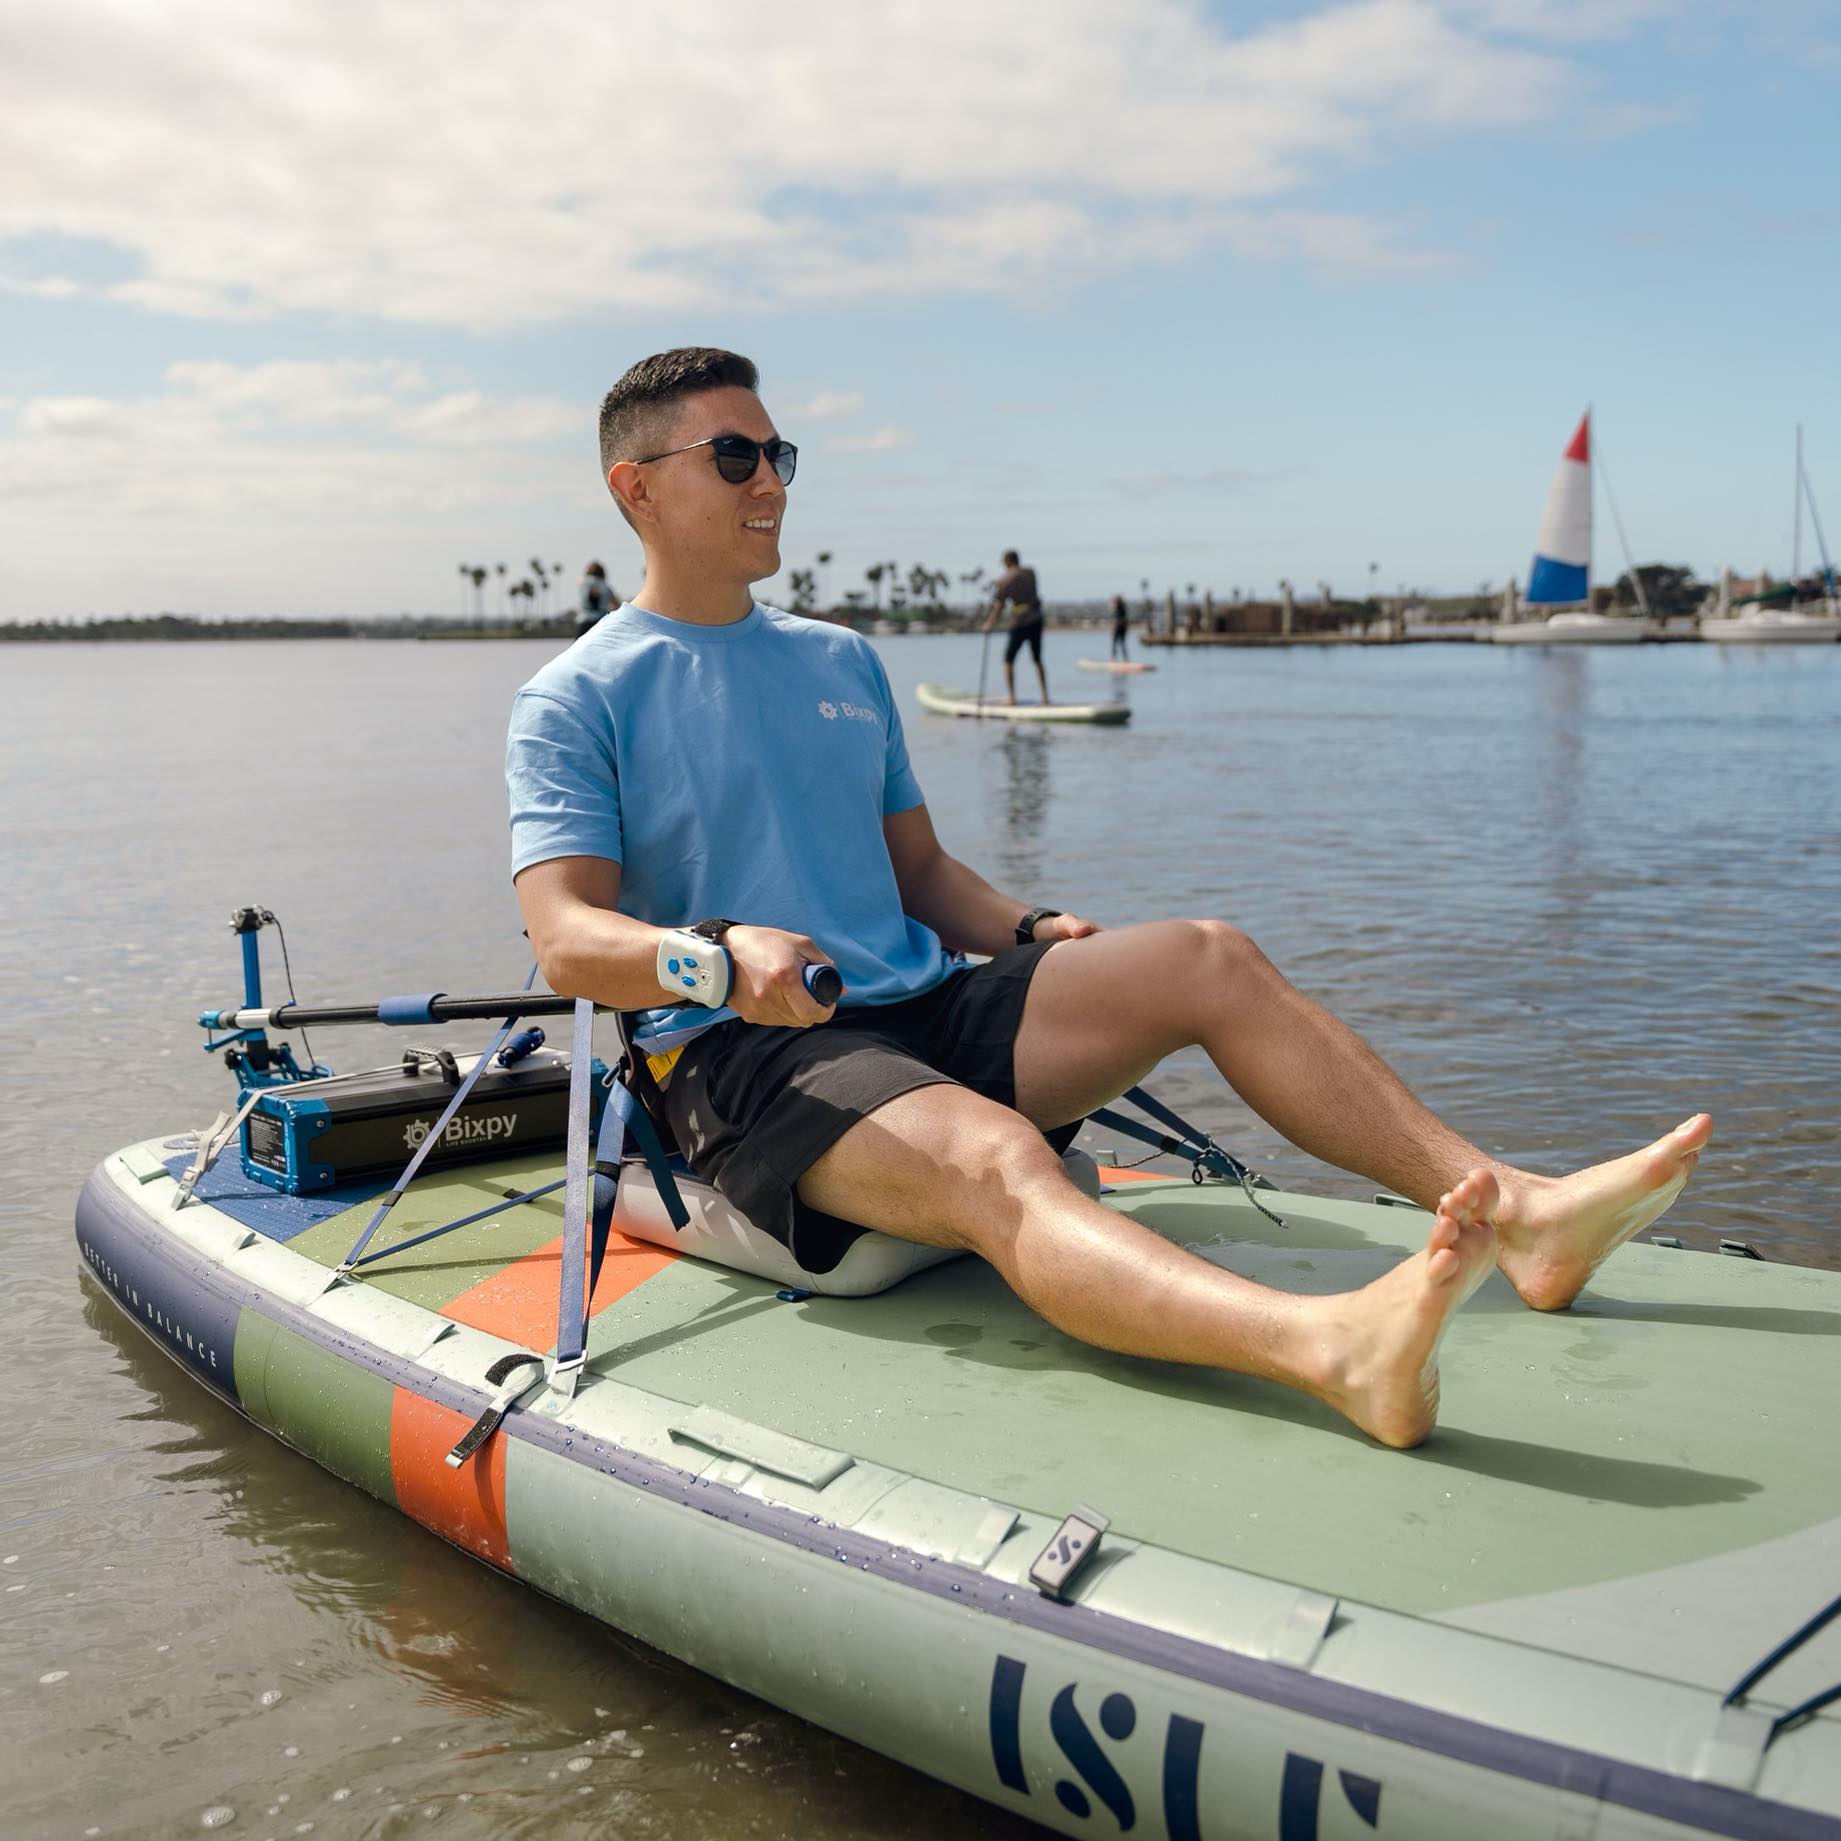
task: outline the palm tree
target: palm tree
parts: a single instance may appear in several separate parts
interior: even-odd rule
[[[463,620],[465,616],[466,585],[471,576],[471,567],[462,562],[458,567],[460,582],[460,615]]]
[[[885,573],[885,565],[880,562],[867,568],[864,573],[873,591],[873,605],[879,612],[881,604],[881,586]]]
[[[494,566],[499,579],[500,596],[499,601],[499,612],[502,618],[506,611],[506,600],[507,600],[505,579],[507,572],[506,564],[500,562]]]
[[[490,573],[485,567],[476,565],[469,571],[475,591],[475,617],[483,620],[483,589]]]
[[[818,552],[815,559],[816,567],[821,573],[822,585],[820,591],[822,599],[829,600],[829,571],[832,560],[832,553],[827,550]]]

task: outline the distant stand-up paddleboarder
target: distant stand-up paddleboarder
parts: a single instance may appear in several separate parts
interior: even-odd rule
[[[1130,619],[1128,607],[1125,598],[1119,594],[1111,597],[1110,610],[1112,623],[1110,657],[1117,660],[1129,662],[1128,638]]]
[[[1025,645],[1030,649],[1037,672],[1044,706],[1050,701],[1042,650],[1044,616],[1034,570],[1021,564],[1017,551],[1008,549],[1002,556],[1003,570],[995,585],[992,604],[983,626],[987,634],[1007,606],[1010,610],[1008,636],[1003,660],[1008,704],[1017,703],[1014,677],[1015,661]]]

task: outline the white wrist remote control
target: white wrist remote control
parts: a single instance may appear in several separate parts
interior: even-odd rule
[[[681,929],[667,932],[659,943],[656,961],[657,982],[675,999],[714,1008],[724,1005],[732,982],[732,963],[727,947]]]

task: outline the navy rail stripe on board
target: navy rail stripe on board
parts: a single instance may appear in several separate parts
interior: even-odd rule
[[[519,1413],[505,1421],[503,1433],[679,1504],[809,1553],[845,1558],[857,1569],[995,1617],[1239,1695],[1508,1776],[1612,1804],[1734,1841],[1841,1841],[1841,1822],[1819,1813],[1464,1718],[1072,1604],[1053,1603],[1028,1587],[1011,1587],[978,1571],[828,1525],[818,1534],[809,1515],[761,1502],[543,1416]],[[199,1257],[187,1262],[195,1285],[243,1306],[436,1403],[475,1417],[489,1398],[487,1391],[455,1382],[361,1339]],[[99,1167],[77,1202],[79,1238],[88,1212],[103,1210],[115,1229],[157,1240],[158,1230]]]

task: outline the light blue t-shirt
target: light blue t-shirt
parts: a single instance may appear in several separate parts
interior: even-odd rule
[[[739,622],[713,627],[672,620],[629,603],[609,615],[536,674],[514,699],[507,749],[513,873],[561,856],[594,855],[623,865],[619,910],[658,926],[685,926],[713,915],[805,933],[837,961],[849,1005],[890,1003],[932,989],[954,965],[934,932],[904,914],[882,828],[883,817],[923,803],[886,675],[871,645],[849,629],[756,604]],[[682,1020],[707,1025],[719,1014],[704,1010]]]

